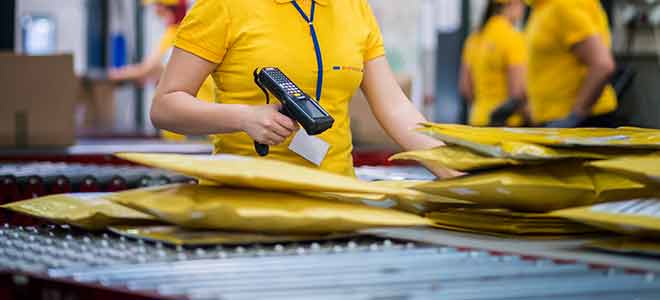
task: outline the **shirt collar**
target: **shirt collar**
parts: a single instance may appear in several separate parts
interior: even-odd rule
[[[324,6],[328,5],[329,1],[330,0],[312,0],[314,1],[318,4]],[[281,4],[285,4],[293,2],[293,0],[274,0],[276,3]]]

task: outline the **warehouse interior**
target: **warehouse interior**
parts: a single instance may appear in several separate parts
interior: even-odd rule
[[[344,299],[657,299],[660,294],[660,118],[660,0],[80,0],[4,0],[0,2],[0,250],[0,299]]]

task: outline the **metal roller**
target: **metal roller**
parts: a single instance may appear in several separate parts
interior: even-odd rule
[[[581,263],[557,263],[544,259],[531,260],[512,255],[495,255],[485,251],[460,249],[369,237],[327,242],[285,243],[268,245],[216,246],[190,248],[169,246],[163,244],[131,239],[108,233],[92,234],[58,226],[20,227],[6,225],[0,228],[0,269],[37,273],[58,280],[72,280],[83,284],[102,285],[108,288],[148,294],[169,299],[350,299],[459,299],[463,300],[514,299],[560,299],[573,300],[602,299],[611,300],[656,299],[660,292],[660,283],[654,273],[627,273],[615,268],[593,269]]]

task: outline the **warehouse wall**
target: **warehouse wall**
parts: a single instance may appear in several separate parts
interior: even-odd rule
[[[84,41],[86,34],[84,23],[85,18],[84,11],[84,4],[85,0],[16,0],[16,47],[19,52],[21,51],[22,40],[20,26],[20,18],[28,14],[38,14],[50,16],[54,18],[56,22],[57,38],[57,51],[64,53],[73,53],[76,73],[80,74],[84,72],[86,63],[86,46]]]

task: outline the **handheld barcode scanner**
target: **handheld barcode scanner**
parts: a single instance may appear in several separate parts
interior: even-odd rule
[[[305,93],[296,85],[280,70],[274,67],[268,67],[260,70],[255,68],[254,75],[254,81],[262,90],[266,97],[266,103],[270,102],[269,92],[273,94],[282,104],[281,113],[298,122],[308,135],[317,135],[322,133],[333,126],[334,120],[332,116],[320,106],[317,101]],[[261,156],[267,156],[269,151],[269,146],[255,141],[255,150]]]

